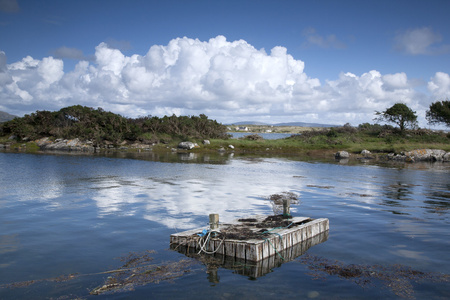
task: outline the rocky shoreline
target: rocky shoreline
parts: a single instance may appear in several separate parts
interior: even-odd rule
[[[438,161],[441,162],[450,162],[450,153],[443,150],[437,149],[418,149],[398,154],[392,153],[384,155],[385,160],[392,161],[407,162],[411,163],[416,162],[427,162],[425,161],[434,162]],[[350,158],[351,154],[345,151],[339,151],[335,153],[335,158],[339,160],[346,159]],[[363,150],[360,154],[358,158],[363,159],[372,159],[374,158],[371,152],[367,150]]]
[[[126,151],[130,150],[137,151],[150,151],[155,144],[137,143],[129,144],[124,142],[119,145],[115,145],[107,142],[101,146],[94,145],[92,141],[83,141],[77,138],[73,139],[57,139],[53,140],[48,137],[44,137],[33,142],[41,151],[54,151],[73,152],[96,153],[109,150],[117,150]],[[380,160],[413,163],[416,162],[450,162],[450,152],[438,149],[418,149],[398,154],[393,153],[373,155],[370,151],[364,150],[358,154],[351,154],[346,151],[339,151],[334,154],[335,159],[342,161],[353,159],[365,160],[376,159]],[[198,144],[189,142],[181,142],[176,149],[172,147],[171,151],[188,151],[196,148],[200,148]],[[237,152],[233,145],[229,145],[227,151],[222,147],[216,150],[222,152],[228,151]],[[11,143],[0,144],[0,149],[11,149]],[[25,143],[18,147],[18,150],[25,150],[28,144]],[[208,139],[202,142],[204,145],[209,144]]]
[[[147,150],[151,150],[152,145],[140,143],[126,144],[128,143],[124,142],[119,145],[114,145],[111,143],[106,142],[106,143],[100,146],[96,145],[91,141],[83,141],[77,138],[73,139],[57,139],[53,140],[48,137],[46,137],[33,141],[40,150],[45,151],[49,151],[86,152],[91,153],[100,152],[103,150],[125,150],[132,149]],[[7,143],[5,144],[0,144],[0,149],[11,149],[11,143]],[[24,143],[19,146],[19,149],[23,149],[27,147],[27,143]]]

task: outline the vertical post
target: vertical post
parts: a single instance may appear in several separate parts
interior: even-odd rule
[[[213,230],[217,230],[219,227],[219,214],[211,214],[209,215],[209,219],[210,229]]]
[[[283,199],[283,216],[290,216],[290,199]]]

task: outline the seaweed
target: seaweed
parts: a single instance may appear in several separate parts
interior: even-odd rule
[[[158,264],[152,264],[153,258],[151,254],[157,253],[151,249],[143,252],[132,252],[118,259],[124,264],[117,269],[95,273],[85,274],[80,274],[76,273],[67,275],[62,275],[55,278],[50,278],[11,283],[0,285],[0,288],[6,288],[10,289],[21,288],[25,288],[37,283],[50,282],[60,283],[65,282],[84,276],[89,276],[105,274],[110,274],[102,285],[90,291],[90,295],[109,294],[134,290],[137,286],[143,286],[152,283],[157,284],[162,281],[171,281],[192,271],[192,266],[198,264],[197,260],[189,259],[182,259],[178,261],[163,262]]]
[[[375,286],[379,281],[384,288],[389,288],[398,297],[414,299],[414,289],[413,284],[424,281],[445,282],[450,282],[450,275],[446,274],[419,271],[415,270],[410,267],[397,264],[391,266],[347,264],[337,261],[330,260],[326,258],[307,254],[298,259],[299,262],[306,265],[311,271],[310,275],[315,279],[319,279],[326,280],[326,275],[333,276],[337,276],[345,280],[349,280],[362,287],[369,286]]]

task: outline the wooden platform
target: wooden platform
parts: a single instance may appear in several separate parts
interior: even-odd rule
[[[197,259],[205,265],[207,269],[208,277],[211,283],[217,283],[219,280],[217,274],[218,268],[223,268],[233,270],[233,273],[249,277],[251,279],[258,278],[264,276],[283,264],[294,260],[305,253],[310,248],[328,240],[329,231],[326,231],[279,252],[280,255],[276,255],[257,261],[249,261],[244,259],[228,256],[221,254],[215,254],[211,255],[205,254],[198,254],[198,250],[184,246],[172,244],[170,248],[189,257]]]
[[[214,253],[237,258],[247,261],[259,261],[275,255],[280,255],[281,252],[329,230],[329,220],[324,218],[317,219],[313,219],[305,217],[295,217],[288,220],[290,225],[283,227],[265,228],[261,229],[261,225],[268,216],[254,216],[245,219],[241,219],[229,224],[220,224],[219,231],[224,233],[236,231],[236,235],[240,232],[253,232],[256,237],[244,240],[235,238],[224,238],[218,233],[215,237],[213,233],[209,239],[199,236],[205,228],[200,228],[173,234],[170,237],[171,248],[184,247],[191,249],[200,250],[202,243],[204,249],[209,253]],[[257,235],[261,231],[261,238]]]

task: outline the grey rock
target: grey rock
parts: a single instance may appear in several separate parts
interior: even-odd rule
[[[335,153],[335,158],[338,159],[346,159],[350,157],[350,154],[346,151],[337,151],[339,152]]]
[[[196,145],[199,146],[195,143],[189,142],[187,141],[183,141],[185,142],[180,142],[178,146],[178,148],[188,150],[190,150],[196,147]]]
[[[446,162],[450,162],[450,152],[447,152],[443,157],[443,161]]]
[[[47,150],[68,151],[76,151],[91,152],[95,152],[95,147],[87,144],[81,141],[77,138],[70,140],[61,139],[57,139],[53,142],[47,137],[40,139],[36,141],[37,145],[43,150]]]
[[[369,150],[365,150],[365,149],[361,151],[361,155],[365,157],[367,157],[371,155],[371,152]]]
[[[413,160],[414,161],[443,161],[444,157],[447,153],[443,150],[435,149],[416,149],[405,153],[405,156]]]

